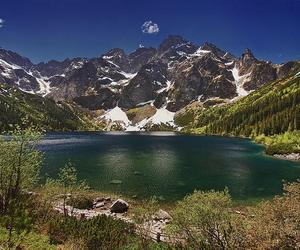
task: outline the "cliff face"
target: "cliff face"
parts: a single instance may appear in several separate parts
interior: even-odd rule
[[[204,43],[201,47],[179,36],[169,36],[162,42],[158,48],[139,48],[132,53],[127,54],[120,48],[112,49],[102,56],[89,59],[81,58],[67,59],[61,62],[52,60],[46,63],[32,64],[30,60],[10,51],[0,48],[0,81],[25,92],[48,97],[57,101],[73,101],[82,107],[91,110],[110,110],[118,106],[125,111],[145,105],[150,104],[157,109],[165,109],[170,112],[175,112],[196,101],[203,103],[208,101],[213,102],[217,99],[226,102],[233,101],[247,95],[251,92],[270,82],[285,77],[295,66],[295,62],[278,65],[256,59],[250,49],[246,49],[242,56],[238,58],[210,43]]]

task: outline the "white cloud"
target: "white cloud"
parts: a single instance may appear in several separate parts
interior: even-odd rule
[[[0,27],[1,29],[4,25],[5,20],[4,22],[4,20],[0,18]]]
[[[142,28],[142,32],[148,34],[156,34],[160,31],[159,30],[158,24],[155,23],[150,20],[145,22],[144,23],[141,28]]]

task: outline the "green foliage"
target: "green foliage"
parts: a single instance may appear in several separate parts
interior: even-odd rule
[[[221,192],[212,191],[208,192],[195,191],[192,195],[188,195],[184,200],[179,202],[172,213],[173,220],[172,221],[169,229],[172,235],[174,235],[177,240],[179,245],[183,242],[190,249],[241,249],[243,246],[243,234],[244,230],[242,221],[238,220],[237,216],[231,212],[232,204],[228,190],[225,190]]]
[[[75,195],[81,194],[87,190],[89,189],[89,188],[85,181],[82,181],[78,180],[77,176],[77,172],[75,168],[70,161],[64,167],[60,169],[58,176],[58,179],[47,179],[45,186],[46,190],[48,187],[51,191],[51,194],[62,195],[63,201],[63,205],[65,213],[65,217],[67,214],[66,215],[66,210],[65,208],[67,199],[70,198],[70,202],[73,203],[73,199],[77,196]]]
[[[12,130],[14,126],[22,124],[22,119],[27,116],[29,123],[40,127],[47,131],[60,130],[90,130],[96,128],[96,125],[91,122],[91,119],[87,113],[81,111],[79,107],[72,103],[64,103],[66,102],[56,103],[54,100],[23,92],[19,90],[10,87],[4,84],[0,84],[0,91],[3,90],[3,92],[0,96],[0,132]],[[23,128],[27,127],[27,124],[23,124]]]
[[[38,182],[40,166],[42,161],[42,154],[36,149],[36,145],[41,135],[32,128],[28,128],[24,130],[17,128],[9,138],[1,138],[0,141],[0,216],[0,223],[7,228],[8,239],[7,246],[10,248],[15,245],[12,235],[14,231],[21,235],[22,233],[30,230],[32,225],[32,219],[28,209],[30,207],[31,197],[26,191],[32,189]]]
[[[260,203],[253,211],[253,215],[250,219],[250,226],[247,237],[248,247],[251,249],[299,249],[300,235],[300,180],[294,183],[285,183],[284,186],[285,195],[276,197],[272,200]]]
[[[196,118],[198,113],[199,113],[202,111],[203,107],[200,103],[195,102],[190,105],[179,111],[175,114],[174,120],[176,124],[182,127],[188,127],[192,125]]]
[[[5,213],[6,206],[8,206],[9,200],[15,198],[24,190],[32,188],[38,181],[40,167],[42,160],[42,154],[35,148],[40,137],[40,133],[35,132],[35,129],[31,128],[22,131],[18,126],[9,138],[0,137],[0,196],[1,202],[0,209],[0,213]]]
[[[56,220],[52,220],[50,224],[50,236],[51,242],[56,243],[61,243],[72,240],[71,241],[75,242],[79,240],[83,241],[83,249],[95,250],[100,249],[120,249],[128,243],[133,232],[133,226],[122,221],[113,219],[113,218],[102,215],[89,220],[79,220],[73,217],[68,217],[63,219],[58,217]]]
[[[24,233],[25,232],[19,233],[13,231],[12,236],[12,241],[15,242],[15,245],[17,249],[31,250],[53,250],[57,249],[55,245],[51,245],[48,237],[37,233],[36,232]],[[0,227],[0,249],[6,249],[3,247],[5,247],[7,240],[7,236],[6,229]]]
[[[150,105],[146,105],[144,106],[131,109],[130,109],[126,112],[126,116],[127,114],[129,120],[134,124],[143,120],[144,119],[148,118],[154,115],[156,111],[155,107],[154,107]]]
[[[151,239],[149,233],[151,228],[151,224],[148,222],[152,221],[153,217],[155,214],[159,209],[159,205],[157,200],[154,196],[148,200],[145,200],[140,204],[134,208],[132,212],[134,221],[138,224],[138,228],[139,234],[141,237],[140,241],[136,242],[136,247],[137,245],[139,249],[149,249],[149,244],[151,243]]]
[[[300,131],[296,131],[292,132],[286,132],[283,134],[276,135],[270,136],[266,136],[262,135],[255,138],[256,143],[261,143],[267,146],[266,150],[266,154],[267,153],[271,155],[276,154],[296,153],[300,153]]]
[[[143,248],[143,246],[141,242],[141,239],[137,237],[133,238],[132,238],[131,242],[123,248],[121,249],[124,250],[139,250],[143,249],[148,250],[171,250],[176,249],[175,247],[170,244],[162,242],[155,242],[152,240],[147,241],[145,248]]]
[[[75,208],[80,209],[91,209],[93,206],[93,200],[91,198],[83,196],[84,195],[79,195],[72,198],[68,201],[67,200],[67,205],[69,205]]]
[[[209,134],[229,135],[253,137],[263,134],[268,135],[283,133],[289,131],[299,130],[300,124],[300,78],[287,77],[285,79],[276,81],[266,85],[260,89],[255,91],[247,96],[233,103],[221,106],[216,106],[204,109],[199,109],[193,110],[194,121],[187,125],[188,129],[193,132],[199,132]],[[178,116],[176,120],[180,121],[182,119]]]

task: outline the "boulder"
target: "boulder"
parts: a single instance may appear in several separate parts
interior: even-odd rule
[[[111,201],[111,197],[107,197],[103,199],[107,202],[110,201]]]
[[[129,207],[128,203],[125,201],[121,199],[117,199],[112,205],[110,208],[110,211],[113,213],[123,213],[127,211]]]
[[[99,208],[104,206],[106,204],[103,202],[97,202],[94,206],[94,208]]]
[[[171,216],[165,211],[161,209],[154,215],[154,219],[157,220],[171,220]]]

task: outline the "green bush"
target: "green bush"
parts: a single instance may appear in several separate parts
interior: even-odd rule
[[[182,244],[184,249],[244,249],[245,245],[244,238],[244,228],[245,229],[243,220],[238,216],[232,212],[232,202],[228,190],[220,192],[211,191],[207,192],[197,191],[191,195],[186,196],[183,201],[178,202],[178,203],[171,215],[173,218],[169,227],[170,233],[179,246]]]
[[[13,231],[12,236],[13,240],[15,243],[15,249],[34,250],[53,250],[57,249],[55,245],[51,245],[49,242],[49,238],[47,236],[33,232],[26,233],[22,232],[23,233],[18,233],[15,231]],[[6,229],[0,227],[0,249],[6,249],[7,243],[7,234]]]
[[[267,136],[261,135],[256,137],[255,140],[256,142],[261,143],[266,145],[266,153],[271,155],[276,154],[277,154],[300,153],[300,133],[299,131],[296,131],[292,132],[284,132],[286,133],[271,136]]]
[[[82,209],[89,209],[93,208],[93,200],[90,198],[82,196],[75,196],[77,197],[72,197],[71,199],[67,201],[67,205],[69,205],[75,208]]]
[[[252,216],[250,218],[249,229],[247,232],[247,249],[300,249],[300,181],[292,183],[285,183],[283,188],[285,193],[281,196],[278,196],[271,200],[263,202],[256,206],[253,210]]]
[[[75,242],[78,240],[83,241],[86,249],[92,250],[103,249],[119,249],[127,244],[130,239],[130,237],[133,233],[133,226],[120,220],[113,219],[113,218],[102,215],[89,220],[85,219],[79,220],[73,217],[65,217],[67,218],[58,217],[50,222],[50,227],[49,231],[50,237],[50,241],[53,243],[63,243],[69,241]]]

